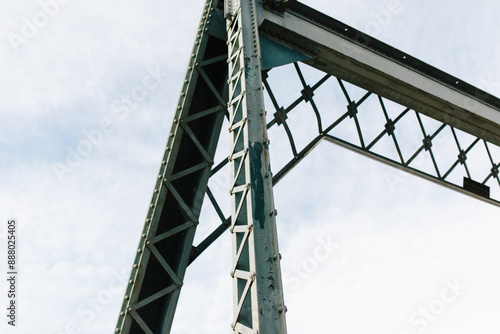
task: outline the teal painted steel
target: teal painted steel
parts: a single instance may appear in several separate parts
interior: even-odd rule
[[[223,10],[222,1],[207,0],[205,6],[163,158],[115,332],[120,333],[170,333],[179,296],[188,265],[228,228],[232,234],[234,309],[232,328],[235,333],[286,334],[286,326],[276,222],[272,187],[311,152],[323,139],[392,166],[499,206],[498,199],[481,196],[449,181],[447,177],[463,165],[466,178],[470,179],[468,151],[483,144],[490,163],[476,188],[482,188],[487,182],[500,184],[499,173],[500,163],[490,150],[494,145],[478,138],[468,147],[460,143],[453,126],[442,123],[434,132],[427,132],[421,119],[425,114],[415,111],[416,119],[422,131],[422,137],[415,138],[418,148],[408,156],[398,139],[402,119],[413,113],[402,99],[393,98],[402,108],[395,120],[390,119],[384,105],[384,100],[396,96],[384,90],[377,92],[371,89],[377,82],[368,85],[360,73],[347,75],[338,69],[346,64],[345,59],[337,63],[332,62],[334,52],[311,42],[300,45],[291,38],[301,31],[288,31],[277,23],[287,15],[292,16],[303,10],[302,16],[292,19],[306,25],[322,23],[311,29],[326,29],[338,36],[332,29],[348,29],[349,34],[355,33],[345,26],[322,16],[302,4],[289,2],[289,11],[283,12],[285,7],[264,7],[261,0],[225,0]],[[286,94],[297,94],[297,99],[288,106],[280,105],[266,77],[269,69],[293,63],[303,90]],[[318,133],[303,147],[297,146],[287,120],[288,116],[302,101],[313,109]],[[317,88],[335,79],[346,102],[338,118],[327,125],[314,101]],[[271,172],[267,129],[275,125],[284,127],[292,153],[292,159],[273,176]],[[225,217],[207,185],[209,179],[226,164],[230,164],[232,212],[229,218]],[[197,247],[192,246],[205,194],[213,204],[222,224]],[[367,135],[359,118],[363,112],[362,103],[377,97],[386,121],[374,139]],[[435,138],[440,132],[451,130],[456,141],[458,157],[443,168],[434,157]],[[214,168],[213,164],[224,116],[228,118],[230,125],[231,150],[229,157]],[[323,77],[312,86],[306,82],[297,61],[301,61],[322,71]],[[373,151],[386,135],[392,138],[397,155],[395,159]],[[366,89],[366,94],[358,101],[351,100],[342,76],[352,79],[351,83]],[[436,174],[424,171],[411,163],[424,154],[430,155]],[[351,122],[355,140],[348,141],[334,134],[338,125]],[[274,117],[266,125],[266,111],[264,107],[264,89],[275,107]],[[264,13],[274,21],[265,22]]]
[[[227,75],[225,27],[222,10],[216,8],[219,1],[210,0],[206,2],[179,100],[165,150],[150,206],[139,244],[115,332],[131,334],[150,333],[169,333],[171,328],[186,269],[190,261],[193,241],[211,170],[224,116],[226,112]]]
[[[231,225],[230,229],[233,241],[233,267],[231,272],[233,279],[233,317],[232,328],[235,333],[266,333],[281,334],[286,333],[285,313],[282,286],[275,213],[270,166],[262,81],[262,63],[258,27],[256,4],[254,0],[237,0],[232,2],[227,16],[229,71],[229,110],[231,145],[232,149],[229,158],[232,177],[231,197],[232,204]]]

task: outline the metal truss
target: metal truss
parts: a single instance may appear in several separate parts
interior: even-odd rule
[[[242,0],[207,0],[204,9],[141,237],[115,332],[139,334],[170,333],[176,307],[187,267],[228,229],[232,233],[233,320],[231,326],[234,333],[284,334],[286,330],[284,305],[272,187],[323,141],[331,142],[381,162],[455,190],[499,206],[500,131],[498,127],[500,100],[482,93],[479,98],[473,94],[478,90],[362,34],[297,2]],[[220,225],[196,247],[193,243],[204,199],[209,200],[220,220]],[[208,183],[225,168],[230,170],[231,213],[225,215]],[[291,158],[273,175],[270,164],[268,131],[284,130],[285,142],[273,142],[273,147],[288,146]],[[218,163],[214,163],[224,119],[229,123],[230,143],[229,156]],[[308,142],[299,146],[293,123],[295,118],[309,118]],[[293,79],[288,77],[285,91],[273,74],[291,68],[299,88],[294,91],[287,86]],[[457,100],[476,107],[472,110],[461,107]],[[297,97],[286,106],[281,103],[284,98]],[[322,102],[325,95],[338,103]],[[266,110],[264,101],[270,102]]]
[[[159,172],[142,234],[115,332],[120,333],[169,333],[186,269],[190,261],[194,236],[209,178],[223,119],[227,111],[226,103],[227,99],[227,53],[226,38],[222,12],[218,7],[218,1],[213,0],[206,2],[193,50]]]
[[[327,74],[311,86],[306,82],[299,63],[293,63],[294,68],[302,88],[294,102],[285,107],[279,104],[267,77],[263,82],[267,93],[275,109],[272,120],[268,124],[268,129],[275,125],[282,126],[288,138],[291,152],[293,157],[273,178],[275,184],[323,140],[333,143],[381,162],[495,205],[500,206],[499,198],[490,198],[490,187],[500,190],[499,170],[500,166],[500,156],[493,157],[492,150],[498,151],[498,146],[476,137],[464,134],[464,132],[444,123],[431,119],[419,112],[393,103],[379,95],[350,85],[360,97],[358,101],[353,100],[346,83],[342,80]],[[316,120],[316,137],[301,149],[297,148],[292,131],[288,125],[287,120],[293,110],[301,109],[297,113],[308,112],[301,108],[305,104],[309,104],[310,113]],[[333,82],[337,92],[332,89],[332,85],[328,85],[327,94],[332,95],[339,92],[345,99],[345,108],[331,107],[322,111],[330,115],[336,114],[337,118],[326,125],[314,98],[315,93],[319,88]],[[348,124],[355,136],[343,136],[335,133],[336,129]],[[480,167],[474,175],[468,166],[475,163],[467,158],[473,154],[475,159],[480,160]],[[420,135],[405,136],[405,140],[398,140],[400,134],[405,134],[418,128]],[[363,124],[359,117],[369,113],[369,124]],[[423,160],[432,161],[432,170],[426,169]],[[386,107],[387,102],[395,112],[392,119]],[[374,113],[379,113],[381,122],[376,123]],[[443,138],[452,138],[453,145],[448,141],[444,142]],[[385,136],[390,138],[390,144],[382,140]],[[286,95],[293,94],[287,89]]]

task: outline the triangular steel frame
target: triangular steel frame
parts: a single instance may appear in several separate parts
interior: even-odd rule
[[[369,157],[500,207],[500,200],[490,197],[488,185],[500,186],[498,157],[491,153],[492,148],[500,146],[500,100],[480,90],[298,2],[243,0],[207,0],[205,5],[163,158],[120,313],[115,333],[170,333],[179,296],[187,267],[228,228],[233,238],[233,262],[231,270],[234,294],[232,330],[236,333],[256,333],[265,334],[286,333],[285,312],[272,188],[315,147],[324,139]],[[295,102],[286,107],[279,104],[267,79],[269,69],[286,64],[294,66],[303,88]],[[317,135],[304,148],[298,148],[287,122],[288,114],[301,103],[310,104],[317,120]],[[333,123],[326,125],[314,100],[314,93],[328,80],[335,80],[346,99],[346,108]],[[273,174],[270,168],[267,128],[282,125],[288,137],[293,157],[281,170]],[[364,134],[358,117],[362,104],[371,97],[376,97],[386,121],[377,137],[369,139]],[[231,173],[231,215],[226,218],[208,186],[209,178],[228,165]],[[401,119],[413,113],[422,133],[418,147],[409,157],[403,155],[395,131]],[[455,162],[444,169],[436,162],[433,151],[433,140],[443,131],[451,131],[456,142],[458,155]],[[221,221],[220,226],[196,247],[193,242],[204,199],[211,201]],[[483,142],[490,164],[481,180],[472,177],[466,162],[470,150],[474,149]],[[214,159],[225,117],[229,121],[231,147],[228,158],[215,165]],[[383,136],[390,136],[398,155],[393,159],[372,150]],[[352,121],[359,140],[350,142],[332,133],[339,124]],[[299,62],[324,72],[324,76],[312,86],[305,81]],[[428,173],[411,164],[420,154],[430,154],[436,172]],[[367,91],[357,102],[351,99],[345,81]],[[402,111],[392,120],[386,109],[387,99],[402,105]],[[448,178],[458,167],[464,165],[464,185],[458,184]],[[272,120],[266,123],[266,114],[272,114],[264,108],[265,93],[271,101],[275,110]],[[428,117],[441,125],[428,133],[422,119]],[[472,143],[460,144],[459,131],[477,138]]]

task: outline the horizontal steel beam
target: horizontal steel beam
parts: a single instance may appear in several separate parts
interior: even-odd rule
[[[312,57],[304,62],[318,69],[403,105],[435,119],[500,146],[500,100],[470,85],[354,29],[338,21],[297,2],[292,2],[284,13],[276,13],[260,7],[259,18],[261,34],[277,42],[295,49]]]
[[[482,201],[496,206],[500,207],[500,201],[491,198],[487,198],[466,190],[464,188],[450,182],[444,180],[420,170],[402,164],[378,154],[359,147],[341,139],[326,134],[322,139],[347,149],[351,151],[365,156],[374,160],[411,174],[458,192]]]

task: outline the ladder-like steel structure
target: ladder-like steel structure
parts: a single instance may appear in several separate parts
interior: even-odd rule
[[[285,313],[272,187],[323,141],[331,142],[397,168],[492,204],[499,206],[500,128],[500,100],[480,90],[298,2],[251,0],[207,0],[204,9],[178,103],[116,328],[115,333],[170,333],[176,307],[187,267],[227,229],[232,235],[234,310],[232,328],[234,333],[286,333]],[[288,140],[291,159],[273,174],[270,166],[268,129],[280,126]],[[226,217],[208,185],[210,178],[228,167],[231,175],[231,213]],[[290,67],[301,87],[300,92],[286,91],[287,97],[297,95],[290,105],[280,105],[272,69]],[[193,242],[204,200],[209,200],[220,218],[220,226],[196,247]],[[314,124],[308,144],[299,146],[289,123],[292,117],[301,117],[306,113],[314,116]],[[229,124],[230,152],[226,159],[214,161],[224,121]],[[325,111],[318,102],[320,94],[337,94],[346,100],[342,106],[328,105]],[[322,73],[313,83],[307,78],[306,71]],[[417,162],[426,156],[432,163],[430,170]],[[445,144],[438,139],[445,133],[454,140]],[[265,109],[264,101],[270,102],[272,109]],[[413,130],[403,129],[412,124]]]

